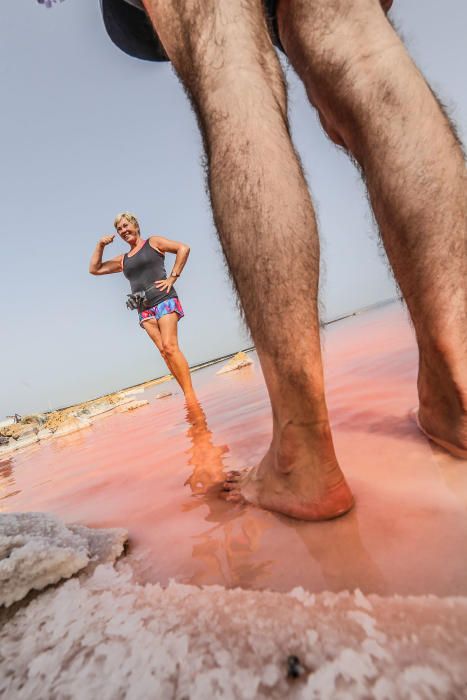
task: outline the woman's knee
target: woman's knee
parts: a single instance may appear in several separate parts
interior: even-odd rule
[[[176,340],[172,339],[163,340],[163,342],[161,353],[165,359],[169,359],[175,355],[179,350],[178,344]]]

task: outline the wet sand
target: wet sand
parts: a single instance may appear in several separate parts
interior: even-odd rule
[[[126,527],[131,539],[129,558],[140,582],[207,584],[287,591],[298,585],[312,592],[360,588],[364,593],[460,595],[467,593],[467,562],[464,555],[467,530],[467,462],[455,459],[427,441],[407,414],[416,404],[416,345],[405,312],[397,303],[329,325],[324,334],[327,394],[337,454],[356,497],[356,509],[342,519],[324,523],[302,523],[252,507],[233,506],[201,491],[224,470],[251,465],[260,459],[268,445],[271,420],[264,383],[257,358],[253,353],[254,366],[216,377],[217,364],[192,375],[203,410],[187,413],[180,393],[157,401],[158,386],[144,392],[149,405],[127,414],[115,414],[78,433],[39,445],[0,461],[0,511],[49,511],[66,521],[101,527]],[[177,391],[173,381],[164,387]]]

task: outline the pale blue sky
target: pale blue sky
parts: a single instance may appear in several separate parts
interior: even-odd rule
[[[182,90],[169,65],[139,62],[121,53],[108,41],[100,16],[98,0],[67,0],[49,10],[32,0],[3,0],[0,6],[0,71],[2,90],[2,209],[0,223],[2,261],[0,305],[1,335],[0,416],[15,411],[22,413],[62,406],[158,376],[166,371],[161,359],[136,321],[136,313],[125,310],[126,280],[120,275],[97,278],[87,274],[88,260],[98,237],[112,232],[113,216],[123,209],[137,213],[145,236],[156,233],[187,242],[193,248],[188,267],[177,287],[188,316],[179,325],[183,348],[191,365],[234,351],[251,344],[237,313],[213,227],[203,179],[200,142],[195,121]],[[377,247],[376,236],[358,175],[344,155],[327,142],[292,70],[288,68],[292,129],[313,193],[319,217],[325,273],[322,296],[326,320],[395,295],[395,291]],[[396,0],[394,13],[414,57],[452,112],[464,139],[467,131],[467,94],[465,88],[467,7],[464,0]],[[108,250],[113,256],[126,248],[119,241]]]

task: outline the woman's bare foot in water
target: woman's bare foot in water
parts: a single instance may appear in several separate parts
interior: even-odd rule
[[[279,512],[292,517],[305,520],[324,520],[341,516],[351,509],[354,502],[353,497],[337,462],[333,448],[329,425],[309,426],[300,426],[289,424],[281,432],[280,439],[274,438],[268,452],[257,467],[239,472],[230,472],[224,484],[224,498],[229,501],[255,504],[268,510]]]

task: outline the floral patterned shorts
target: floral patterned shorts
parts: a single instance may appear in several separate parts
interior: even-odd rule
[[[139,317],[139,322],[141,326],[147,319],[154,319],[158,320],[163,316],[174,312],[178,314],[179,318],[184,317],[184,311],[178,298],[174,297],[161,302],[154,306],[144,310],[138,313]]]

